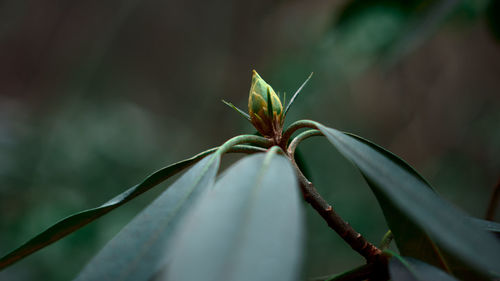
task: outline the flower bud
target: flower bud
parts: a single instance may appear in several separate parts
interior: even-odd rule
[[[253,70],[252,82],[249,95],[249,103],[248,103],[250,119],[255,128],[263,135],[269,137],[273,137],[277,134],[281,134],[283,122],[283,110],[281,102],[272,87],[263,80],[255,70]],[[270,99],[272,104],[272,108],[268,109],[268,102],[269,98],[268,95],[270,95]]]

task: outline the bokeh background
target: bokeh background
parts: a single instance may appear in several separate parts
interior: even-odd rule
[[[0,255],[5,254],[61,218],[78,211],[97,206],[141,180],[152,171],[217,145],[237,134],[254,132],[248,123],[219,100],[224,99],[246,109],[251,72],[254,68],[278,91],[291,95],[313,70],[314,76],[290,111],[287,123],[300,119],[313,119],[330,126],[361,135],[395,152],[415,167],[432,183],[441,195],[474,216],[483,217],[493,188],[500,176],[500,52],[499,1],[476,0],[412,1],[318,1],[279,0],[229,1],[176,0],[164,1],[113,0],[66,1],[0,0]],[[162,185],[53,245],[0,272],[0,280],[71,280],[98,250],[167,185]],[[387,229],[374,197],[356,170],[322,138],[306,140],[300,147],[311,176],[319,190],[344,218],[374,243],[378,243]],[[364,262],[306,205],[308,238],[303,279],[347,270]],[[231,156],[225,165],[238,158]]]

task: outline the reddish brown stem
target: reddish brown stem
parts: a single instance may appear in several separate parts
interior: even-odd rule
[[[294,161],[292,161],[297,172],[302,193],[306,202],[308,202],[323,218],[327,222],[328,226],[338,233],[342,239],[348,243],[351,247],[351,248],[357,252],[367,260],[367,262],[376,262],[382,259],[382,251],[364,238],[361,234],[356,231],[335,212],[332,206],[327,203],[321,196],[311,182],[307,180]]]

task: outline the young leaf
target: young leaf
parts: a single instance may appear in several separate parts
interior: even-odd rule
[[[216,154],[204,159],[190,169],[120,231],[87,265],[75,280],[148,280],[167,263],[169,257],[168,242],[173,232],[187,210],[193,207],[195,201],[201,193],[207,190],[213,183],[219,166],[220,156]]]
[[[234,165],[218,179],[213,190],[205,195],[200,202],[191,212],[177,234],[174,241],[173,260],[160,280],[203,280],[207,281],[224,280],[261,280],[297,280],[300,267],[303,230],[303,221],[299,189],[292,166],[286,158],[268,153],[267,155],[258,155],[248,156]]]
[[[267,113],[270,119],[273,120],[274,120],[273,108],[273,104],[271,92],[271,88],[269,86],[267,89]]]
[[[286,105],[286,108],[284,113],[284,117],[286,117],[288,111],[293,103],[295,99],[301,91],[303,88],[307,83],[309,81],[313,74],[313,72],[311,72],[311,73],[308,77],[294,94],[291,99],[288,105]]]
[[[386,197],[394,207],[398,209],[439,243],[439,246],[443,248],[471,266],[490,275],[500,274],[500,243],[490,234],[473,224],[469,218],[460,211],[434,193],[421,179],[410,172],[398,162],[364,142],[334,129],[316,123],[317,126],[333,145],[348,159],[354,163],[378,191]],[[382,205],[388,202],[381,202]]]
[[[98,207],[82,211],[78,213],[69,216],[61,220],[40,233],[16,249],[12,251],[0,259],[0,270],[25,257],[43,248],[77,230],[129,201],[164,181],[208,155],[216,150],[216,147],[198,154],[194,156],[161,169],[150,175],[139,184],[130,188],[124,192],[116,196],[102,205]]]
[[[389,264],[389,271],[391,280],[396,281],[425,281],[429,280],[438,281],[458,281],[458,280],[439,269],[426,263],[410,257],[402,257],[395,255],[390,259]]]
[[[250,116],[245,112],[237,107],[231,103],[224,100],[222,100],[222,102],[230,107],[235,110],[247,120],[250,122],[251,122]]]

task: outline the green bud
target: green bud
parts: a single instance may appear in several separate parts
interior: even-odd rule
[[[250,119],[255,128],[263,135],[269,137],[275,137],[278,133],[280,136],[283,123],[283,110],[281,102],[272,87],[263,80],[255,70],[253,70],[252,82],[249,95],[249,103],[248,103]],[[271,101],[272,107],[268,109],[268,101]]]

